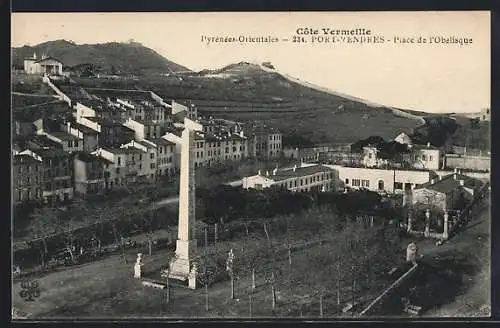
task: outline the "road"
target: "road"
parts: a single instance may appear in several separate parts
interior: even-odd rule
[[[476,218],[470,222],[467,227],[441,246],[437,246],[433,243],[419,243],[419,248],[425,260],[437,263],[442,270],[452,271],[460,277],[458,286],[454,286],[456,294],[451,297],[451,301],[429,311],[423,316],[442,317],[465,317],[490,316],[490,296],[491,288],[490,265],[490,202],[486,202],[478,210]]]

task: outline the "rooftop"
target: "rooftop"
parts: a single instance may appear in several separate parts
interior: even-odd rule
[[[160,124],[153,121],[154,120],[146,119],[134,119],[132,120],[141,124],[149,126],[154,125],[158,125]]]
[[[275,175],[273,175],[273,170],[268,170],[269,174],[268,178],[277,181],[285,180],[290,178],[307,176],[318,173],[325,172],[331,172],[335,170],[322,165],[310,165],[312,166],[297,167],[295,171],[291,168],[285,169],[278,169]],[[261,176],[265,176],[266,171],[262,172],[261,170]]]
[[[49,60],[53,60],[58,62],[62,64],[63,63],[59,60],[51,56],[46,56],[48,57],[42,57],[41,59],[35,60],[35,63],[38,63]]]
[[[18,154],[13,156],[13,163],[14,165],[27,164],[34,164],[41,163],[32,156],[27,154]]]
[[[434,190],[443,193],[447,194],[453,190],[461,187],[460,180],[464,180],[464,187],[470,188],[476,190],[482,187],[483,183],[480,180],[472,178],[468,176],[457,173],[455,173],[442,177],[441,180],[437,180],[433,184],[432,181],[426,183],[421,186],[421,188],[425,188]],[[456,174],[456,180],[454,175]]]
[[[431,150],[440,150],[440,148],[429,144],[430,145],[426,145],[414,144],[412,148],[412,149],[417,150],[422,150],[426,149]]]
[[[49,134],[61,140],[68,141],[79,140],[79,138],[78,137],[66,132],[50,132]]]
[[[94,135],[99,133],[91,128],[79,123],[72,123],[71,126],[76,129],[83,133],[84,134],[90,134]]]
[[[112,163],[112,162],[102,157],[98,156],[85,152],[76,152],[75,154],[75,158],[87,163],[96,162],[108,163]]]
[[[101,112],[113,112],[124,111],[124,108],[120,106],[119,107],[108,104],[107,101],[103,100],[95,99],[85,99],[81,98],[78,102],[96,111]]]
[[[123,149],[123,153],[127,154],[144,153],[146,152],[142,150],[134,147],[123,147],[125,148],[120,148]]]
[[[70,154],[65,152],[61,149],[56,148],[42,147],[44,148],[32,149],[32,151],[38,155],[43,158],[65,157],[70,157]]]
[[[121,126],[125,127],[120,121],[112,120],[107,118],[97,117],[84,117],[89,120],[97,123],[103,126],[113,127],[117,126]]]
[[[152,139],[147,139],[147,140],[152,142],[156,144],[156,145],[160,145],[165,146],[175,145],[176,144],[172,142],[163,138],[156,138]]]

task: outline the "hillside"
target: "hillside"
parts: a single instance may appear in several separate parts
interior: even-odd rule
[[[72,42],[64,40],[57,40],[43,43],[33,46],[25,46],[12,49],[12,60],[14,66],[19,67],[23,67],[23,60],[27,57],[32,57],[34,52],[40,57],[43,53],[54,57],[62,61],[66,67],[71,67],[79,65],[88,64],[99,67],[104,71],[108,73],[113,73],[117,72],[128,73],[150,72],[167,73],[179,71],[189,71],[188,69],[165,58],[151,49],[146,47],[141,44],[136,42],[122,43],[113,42],[101,44],[76,44]]]
[[[152,76],[142,78],[138,81],[110,81],[99,79],[74,78],[76,82],[88,87],[97,87],[152,90],[165,99],[189,100],[198,106],[199,113],[204,116],[212,116],[243,121],[263,121],[268,125],[282,129],[286,135],[300,135],[315,143],[353,142],[372,135],[377,135],[387,138],[393,138],[401,132],[411,133],[413,129],[423,123],[422,118],[414,115],[400,114],[392,108],[374,104],[356,98],[330,92],[299,83],[267,67],[257,64],[241,62],[220,69],[206,70],[168,77]]]

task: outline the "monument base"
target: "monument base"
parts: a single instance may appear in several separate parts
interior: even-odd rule
[[[176,250],[175,253],[175,257],[171,260],[169,268],[169,278],[185,281],[189,279],[191,273],[193,261],[195,260],[195,256],[196,240],[185,241],[181,240],[177,240]]]

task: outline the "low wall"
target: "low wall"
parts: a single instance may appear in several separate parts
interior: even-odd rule
[[[475,156],[451,154],[445,154],[445,163],[446,167],[451,168],[465,168],[477,170],[490,170],[491,166],[491,157],[487,156]]]
[[[481,180],[486,182],[491,180],[490,179],[490,173],[488,172],[461,172],[460,174],[473,178]],[[455,173],[453,172],[455,171],[450,171],[438,170],[440,171],[435,171],[436,174],[441,177]]]
[[[375,314],[380,311],[382,307],[384,302],[402,287],[406,285],[405,283],[409,281],[414,275],[419,267],[418,264],[414,264],[412,267],[399,278],[389,287],[385,290],[373,301],[362,311],[360,312],[359,316],[364,316],[371,315]]]
[[[61,97],[62,100],[66,102],[71,106],[71,99],[58,88],[53,84],[47,76],[44,76],[43,78],[43,82],[49,85],[54,91],[57,95]]]

